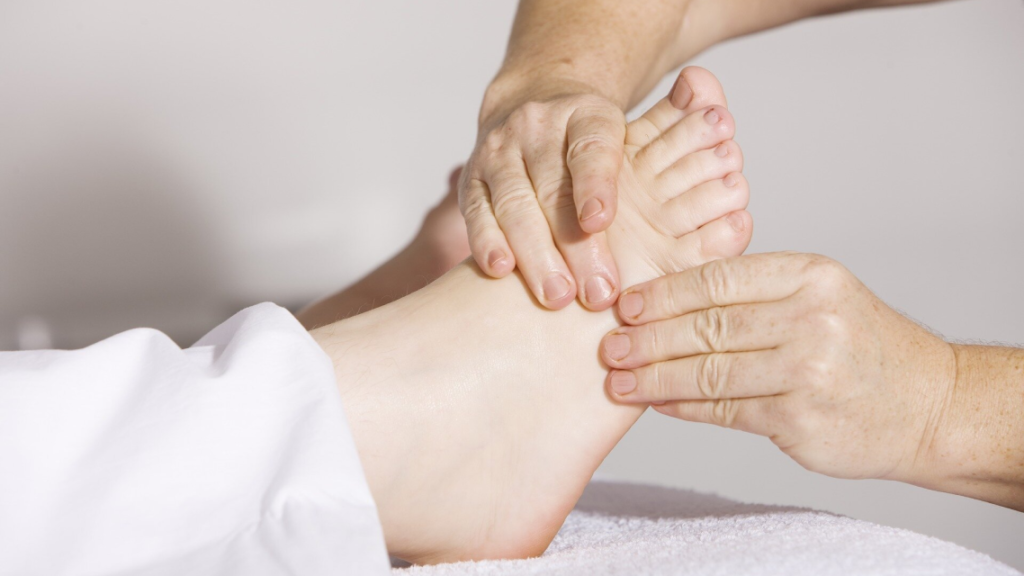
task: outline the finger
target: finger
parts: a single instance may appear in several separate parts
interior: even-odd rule
[[[626,131],[625,118],[621,111],[611,106],[578,107],[568,119],[566,135],[568,146],[565,158],[572,180],[572,189],[580,227],[586,232],[593,233],[605,230],[612,222],[616,213],[618,175],[623,162],[623,149]]]
[[[518,266],[532,292],[541,304],[550,309],[560,309],[572,302],[576,296],[576,285],[565,261],[555,246],[549,224],[539,204],[536,192],[527,172],[523,159],[518,153],[507,152],[490,164],[493,168],[485,175],[490,189],[495,217],[515,255]]]
[[[565,259],[577,285],[581,302],[590,310],[603,310],[612,306],[618,297],[619,289],[617,268],[604,234],[588,234],[581,229],[574,206],[572,186],[568,170],[563,160],[564,141],[550,139],[534,144],[523,152],[530,178],[537,193],[537,198],[548,222],[557,248]]]
[[[776,436],[786,428],[778,409],[778,404],[784,396],[763,397],[716,400],[675,401],[652,406],[655,411],[676,418],[692,422],[712,424],[718,426],[747,432],[771,438]]]
[[[776,350],[760,350],[751,352],[706,354],[662,362],[631,370],[612,370],[607,379],[609,392],[616,401],[631,403],[657,403],[682,400],[713,400],[747,398],[780,394],[789,391],[786,379],[781,377],[785,368],[783,358]]]
[[[637,326],[624,326],[614,330],[604,337],[601,346],[601,359],[612,368],[630,369],[654,363],[703,354],[728,352],[732,353],[771,349],[790,341],[798,314],[788,301],[715,307],[688,313],[677,317],[651,322]]]
[[[750,255],[714,261],[682,272],[664,276],[630,288],[619,299],[619,314],[629,324],[639,324],[713,307],[747,303],[766,302],[785,299],[797,292],[803,284],[802,271],[811,255],[783,252]]]
[[[494,216],[488,188],[484,181],[466,177],[459,188],[459,204],[466,223],[472,255],[480,269],[492,277],[501,278],[509,274],[515,267],[515,259],[503,232]]]

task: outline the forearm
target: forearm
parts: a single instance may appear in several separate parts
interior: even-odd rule
[[[699,4],[693,10],[699,17],[700,25],[714,28],[708,32],[719,41],[742,36],[766,30],[808,18],[825,15],[857,10],[934,2],[939,0],[698,0]]]
[[[955,384],[947,396],[941,415],[936,420],[936,431],[929,443],[927,473],[916,483],[929,488],[963,495],[1024,511],[1024,350],[1006,347],[952,345],[958,362]]]
[[[703,43],[697,31],[689,29],[687,14],[692,0],[649,0],[634,2],[614,0],[522,0],[513,26],[504,64],[485,95],[480,118],[482,127],[508,114],[512,109],[525,102],[581,92],[602,96],[626,109],[638,103],[666,73],[697,52]]]

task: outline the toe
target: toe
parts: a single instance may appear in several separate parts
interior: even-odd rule
[[[687,267],[697,266],[713,260],[738,256],[746,250],[752,237],[753,223],[751,215],[744,210],[740,210],[708,223],[692,233],[686,235],[678,240],[678,254],[682,264]]]
[[[717,105],[725,108],[727,104],[723,88],[715,76],[703,68],[693,66],[682,69],[669,95],[661,100],[639,118],[629,124],[627,128],[626,143],[631,146],[641,147],[645,146],[682,119],[695,111]]]
[[[735,133],[735,122],[728,110],[721,105],[714,105],[690,114],[665,131],[637,152],[635,162],[643,164],[655,174],[661,173],[684,157],[701,150],[711,148],[732,138]]]
[[[712,148],[706,149],[687,155],[665,170],[659,175],[653,191],[660,200],[666,201],[707,182],[724,178],[731,173],[743,171],[743,156],[740,147],[732,140],[727,140]]]
[[[664,232],[674,237],[679,238],[696,230],[709,223],[729,214],[746,208],[749,201],[749,187],[745,178],[739,173],[734,172],[721,179],[713,180],[702,184],[666,202],[658,213],[657,221]]]

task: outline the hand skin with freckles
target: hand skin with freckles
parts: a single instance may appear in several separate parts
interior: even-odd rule
[[[612,331],[602,340],[600,356],[611,369],[606,383],[610,396],[619,402],[649,404],[658,412],[689,421],[709,423],[762,435],[807,469],[834,477],[890,479],[979,499],[1024,511],[1024,350],[1008,347],[949,344],[886,305],[839,263],[819,255],[773,252],[720,260],[627,289],[620,298],[617,309],[626,325]]]

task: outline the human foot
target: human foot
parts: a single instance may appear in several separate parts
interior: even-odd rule
[[[429,211],[415,238],[397,255],[354,284],[331,296],[309,305],[296,315],[307,329],[323,326],[381,306],[413,292],[432,282],[470,255],[465,223],[458,206],[457,185],[462,168],[458,167],[449,175],[449,189],[444,199]]]
[[[603,335],[618,324],[612,312],[589,312],[576,303],[557,313],[541,308],[518,275],[493,281],[466,262],[423,290],[376,310],[311,332],[335,363],[339,388],[392,555],[420,563],[467,559],[524,557],[539,554],[547,547],[599,464],[645,408],[614,403],[605,393],[603,382],[607,370],[596,354]],[[615,225],[606,233],[626,286],[716,258],[739,255],[749,242],[752,224],[746,211],[746,183],[736,172],[741,168],[738,148],[730,140],[733,128],[719,84],[708,72],[693,68],[683,71],[692,93],[682,111],[663,101],[629,127],[627,158],[619,184],[620,203]],[[729,155],[714,154],[723,145]]]

